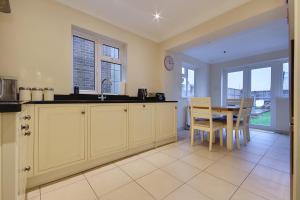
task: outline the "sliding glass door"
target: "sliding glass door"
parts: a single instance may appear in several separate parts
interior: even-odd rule
[[[227,99],[239,99],[243,97],[243,71],[236,71],[234,72],[228,72],[227,77]]]
[[[252,111],[251,116],[250,124],[254,126],[271,126],[271,106],[272,102],[271,81],[271,67],[264,67],[266,68],[251,69],[251,89],[250,96],[254,99],[254,103]]]

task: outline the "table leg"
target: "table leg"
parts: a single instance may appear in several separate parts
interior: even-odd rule
[[[233,113],[231,112],[227,112],[227,149],[228,151],[232,151],[233,149]]]

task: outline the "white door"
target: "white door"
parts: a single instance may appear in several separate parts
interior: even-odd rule
[[[130,104],[129,107],[129,144],[130,148],[142,146],[146,144],[150,144],[155,142],[155,109],[153,104],[143,104],[137,103],[139,104]]]
[[[128,113],[126,104],[112,104],[110,105],[106,104],[104,105],[100,105],[92,106],[90,110],[90,135],[89,133],[90,150],[89,154],[90,158],[97,158],[114,154],[115,153],[122,152],[128,148],[127,113]]]
[[[55,105],[51,106],[38,106],[36,112],[38,121],[37,126],[38,132],[35,133],[35,168],[35,172],[42,173],[81,162],[85,160],[86,123],[86,110],[85,106],[75,105],[67,106],[58,106]]]

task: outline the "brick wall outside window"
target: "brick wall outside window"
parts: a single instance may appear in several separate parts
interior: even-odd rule
[[[95,90],[95,42],[77,36],[73,36],[73,85],[75,86],[79,86],[80,90]]]

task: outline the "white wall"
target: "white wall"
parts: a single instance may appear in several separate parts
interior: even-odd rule
[[[170,55],[173,55],[175,59],[175,67],[173,71],[167,72],[169,76],[168,84],[166,88],[167,96],[168,99],[173,99],[178,100],[178,129],[183,129],[185,124],[185,110],[188,105],[189,99],[181,97],[181,71],[182,63],[185,62],[190,64],[194,66],[195,72],[195,96],[202,97],[209,96],[209,65],[198,60],[182,54],[176,53],[170,53]]]
[[[253,56],[245,58],[224,63],[215,64],[211,65],[210,76],[210,92],[212,99],[214,105],[222,105],[226,97],[224,97],[224,93],[226,81],[224,79],[224,75],[226,72],[228,70],[240,68],[241,70],[253,66],[257,67],[270,66],[272,67],[272,93],[273,103],[271,108],[272,110],[272,118],[274,119],[270,130],[285,132],[289,132],[289,118],[285,116],[289,116],[289,98],[282,98],[281,91],[282,81],[281,83],[282,69],[282,58],[288,58],[288,50],[283,50],[281,51],[268,53],[256,56]],[[244,76],[244,82],[250,82],[249,80],[245,80]]]
[[[127,44],[127,94],[136,96],[138,87],[146,87],[151,91],[155,92],[159,90],[160,86],[159,82],[158,53],[159,46],[158,44],[88,15],[60,4],[52,0],[11,0],[12,13],[8,14],[0,13],[0,75],[5,76],[15,76],[19,81],[19,86],[40,87],[54,87],[56,93],[65,94],[72,93],[72,43],[71,26],[74,25],[91,31],[120,41]]]

